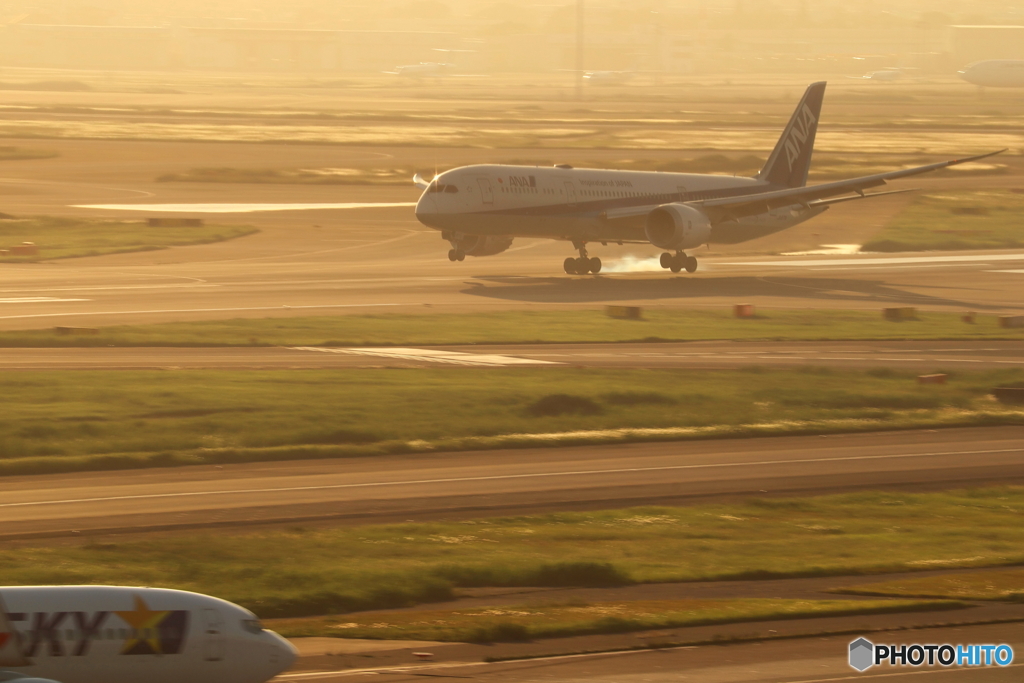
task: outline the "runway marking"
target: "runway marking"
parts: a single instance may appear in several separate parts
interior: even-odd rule
[[[965,264],[933,264],[911,265],[901,265],[901,264],[881,266],[872,266],[860,268],[860,270],[880,270],[901,269],[905,270],[910,269],[949,268],[958,267],[965,268],[983,266],[989,266],[992,264],[984,263],[980,264],[970,263]],[[812,271],[827,271],[831,268],[814,267],[808,269]]]
[[[1018,668],[1024,666],[1024,664],[1012,664],[1001,667],[989,667],[982,669],[974,667],[969,668],[934,669],[873,674],[864,674],[815,679],[792,679],[790,683],[828,683],[855,680],[868,680],[878,678],[887,678],[920,675],[955,673],[972,673],[977,674],[983,671],[996,672],[1012,668]]]
[[[245,213],[302,210],[320,210],[325,209],[336,210],[377,208],[416,207],[416,202],[347,202],[345,203],[302,203],[280,204],[241,203],[237,204],[225,203],[195,204],[110,204],[74,205],[70,208],[178,213]]]
[[[991,270],[986,272],[997,273],[1005,273],[1020,274],[1024,274],[1024,269],[1017,270]]]
[[[353,355],[371,356],[403,360],[424,361],[445,364],[472,366],[500,366],[525,365],[558,364],[550,361],[489,354],[477,354],[461,352],[410,348],[353,348],[289,347],[294,350]]]
[[[0,289],[0,293],[13,293],[37,291],[58,292],[97,291],[120,290],[128,290],[180,288],[213,287],[219,287],[223,285],[207,283],[203,281],[198,282],[145,285],[107,285],[72,287],[38,287],[31,289],[18,289],[4,290]],[[77,301],[78,299],[70,299]]]
[[[600,657],[604,658],[631,655],[649,654],[657,652],[698,649],[698,646],[687,645],[682,646],[653,649],[625,650],[616,650],[604,652],[591,652],[575,654],[543,656],[520,660],[509,660],[498,662],[479,661],[475,662],[452,662],[365,668],[330,671],[299,672],[279,675],[274,680],[297,680],[339,676],[396,673],[432,669],[525,664],[529,665],[537,662]]]
[[[1024,253],[1017,254],[939,256],[911,257],[876,258],[852,259],[829,259],[766,261],[734,262],[718,262],[717,265],[745,266],[786,266],[805,267],[834,266],[850,265],[854,266],[877,265],[890,265],[924,263],[968,263],[992,261],[1024,261]]]
[[[668,648],[623,650],[547,656],[518,660],[508,660],[500,662],[452,662],[352,669],[329,671],[300,672],[276,676],[273,680],[306,680],[331,677],[342,677],[364,675],[398,674],[443,669],[524,664],[534,664],[539,662],[586,658],[603,658],[628,655],[652,654],[660,652],[699,649],[696,646],[681,646]],[[981,671],[1000,671],[1024,666],[1024,664],[1011,664],[1007,666],[982,669],[972,668],[934,669],[871,674],[863,674],[814,679],[792,679],[790,683],[831,683],[843,681],[860,680],[946,673],[977,673]]]
[[[62,302],[74,302],[91,301],[90,299],[76,298],[35,297],[19,297],[15,298],[0,298],[0,303],[39,303]]]
[[[408,305],[421,305],[417,304],[383,303],[379,304],[347,304],[325,305],[304,305],[292,306],[288,305],[256,307],[206,308],[192,309],[164,309],[117,311],[93,311],[0,316],[0,320],[76,316],[128,315],[137,314],[183,313],[204,312],[224,312],[298,310],[378,307],[388,307]]]
[[[367,488],[395,486],[550,478],[565,476],[580,476],[729,468],[820,463],[890,460],[951,456],[980,455],[1024,452],[1024,446],[1017,448],[981,450],[973,451],[951,451],[904,454],[893,454],[758,461],[609,469],[601,470],[587,470],[428,479],[286,487],[144,494],[73,499],[8,503],[0,503],[0,508],[31,507],[67,504],[196,497],[235,494],[270,493]]]

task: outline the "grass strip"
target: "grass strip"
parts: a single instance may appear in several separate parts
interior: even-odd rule
[[[977,572],[949,574],[925,577],[908,577],[893,581],[859,585],[833,591],[837,593],[877,596],[915,597],[929,597],[972,600],[984,600],[1024,602],[1024,568],[1012,568]],[[941,564],[932,563],[932,568]]]
[[[920,385],[914,374],[884,368],[866,371],[821,368],[709,370],[535,368],[493,369],[445,368],[258,371],[207,370],[175,371],[28,371],[0,374],[0,474],[9,474],[368,455],[389,453],[670,440],[734,436],[844,432],[934,426],[1017,424],[1024,422],[1024,409],[1000,405],[991,395],[992,388],[1024,379],[1024,369],[953,373],[946,385]]]
[[[39,255],[0,255],[0,263],[16,263],[163,249],[171,247],[218,242],[240,237],[258,232],[257,228],[246,226],[209,225],[180,227],[151,227],[144,221],[93,220],[73,218],[43,217],[21,218],[0,220],[0,249],[8,249],[26,242],[34,242],[38,247]]]
[[[0,161],[31,160],[53,158],[59,156],[58,152],[51,150],[19,147],[13,146],[0,146]]]
[[[653,309],[644,311],[644,320],[614,319],[597,310],[551,311],[511,311],[465,314],[391,314],[219,320],[104,327],[94,336],[58,336],[49,330],[0,331],[0,347],[215,346],[375,346],[601,342],[658,342],[716,340],[759,341],[1024,339],[1024,329],[1000,328],[996,316],[978,315],[974,324],[965,323],[957,313],[921,312],[917,321],[889,322],[878,312],[842,310],[762,310],[755,319],[736,319],[729,310],[693,310]]]
[[[452,599],[459,588],[487,586],[592,586],[690,581],[850,575],[922,570],[933,566],[962,567],[1006,566],[1024,562],[1024,486],[917,494],[874,491],[816,497],[751,499],[739,502],[549,514],[475,520],[327,528],[293,528],[228,534],[191,532],[148,539],[54,547],[9,547],[0,558],[0,585],[75,584],[159,585],[213,594],[247,606],[263,617],[299,617],[393,608]]]
[[[888,252],[1019,248],[1024,245],[1024,194],[1018,190],[994,190],[972,192],[950,192],[922,195],[862,247],[862,251]]]
[[[955,601],[875,600],[810,600],[746,598],[703,600],[695,599],[529,605],[505,605],[494,607],[376,612],[297,619],[274,620],[266,624],[286,637],[334,637],[368,639],[396,639],[483,643],[498,642],[523,642],[538,639],[761,621],[950,610],[967,607],[966,603]]]

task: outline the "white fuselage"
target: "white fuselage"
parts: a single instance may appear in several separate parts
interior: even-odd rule
[[[45,679],[66,683],[263,683],[289,667],[296,657],[294,648],[277,634],[262,629],[252,613],[232,603],[200,594],[164,589],[92,586],[0,587],[0,681],[14,676]]]
[[[987,60],[970,64],[958,73],[961,78],[973,84],[986,87],[1024,87],[1024,60]]]
[[[583,242],[646,242],[646,215],[641,209],[658,205],[755,194],[778,188],[753,178],[713,175],[496,165],[478,165],[453,169],[438,176],[417,202],[416,216],[425,225],[442,231],[472,235],[542,237]],[[731,220],[712,226],[711,243],[736,243],[780,231],[817,215],[823,210],[794,205],[739,220]]]

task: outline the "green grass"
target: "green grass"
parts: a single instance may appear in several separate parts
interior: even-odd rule
[[[1024,568],[1013,568],[965,573],[949,574],[926,577],[908,577],[892,581],[859,585],[835,591],[848,594],[908,597],[933,597],[968,600],[986,600],[1024,602]]]
[[[819,310],[759,310],[757,319],[736,319],[729,310],[690,310],[654,309],[644,311],[643,321],[612,319],[599,310],[546,311],[513,311],[465,314],[358,315],[257,319],[239,319],[104,327],[97,334],[84,337],[55,336],[52,330],[0,331],[0,347],[107,346],[378,346],[520,343],[736,340],[810,341],[829,340],[915,340],[1024,339],[1024,329],[1001,329],[995,316],[978,315],[976,324],[965,324],[957,313],[919,312],[919,320],[895,323],[882,320],[881,311]]]
[[[149,227],[146,222],[132,221],[95,220],[48,217],[30,217],[17,219],[0,220],[0,249],[7,249],[27,241],[35,243],[39,248],[39,256],[22,256],[0,255],[0,263],[33,262],[44,260],[163,249],[170,247],[217,242],[256,233],[256,228],[245,226],[208,225],[196,227]]]
[[[975,192],[953,192],[923,195],[862,247],[863,251],[882,252],[1016,248],[1024,246],[1024,193],[1018,191],[990,190]]]
[[[705,438],[732,436],[837,432],[934,426],[1023,423],[1024,410],[995,402],[990,389],[1024,378],[1022,369],[953,374],[948,385],[918,385],[914,374],[886,369],[865,372],[808,367],[796,369],[686,370],[540,368],[490,369],[450,368],[275,371],[25,371],[0,374],[0,474],[129,468],[204,463],[338,457],[407,452]]]
[[[550,514],[475,520],[329,528],[295,528],[242,533],[193,532],[147,539],[50,547],[8,547],[0,557],[0,585],[77,584],[156,585],[212,594],[242,604],[263,617],[300,617],[402,607],[452,599],[460,588],[483,586],[591,585],[611,582],[646,583],[870,574],[944,567],[1003,566],[1024,563],[1024,487],[919,494],[870,492],[803,498],[765,498],[740,502]]]
[[[353,615],[274,620],[265,624],[286,637],[331,637],[377,639],[397,639],[484,643],[527,641],[537,639],[757,621],[957,609],[966,605],[952,601],[870,600],[799,600],[748,598],[711,600],[656,600],[538,605],[510,605],[452,610],[419,610],[360,613]]]

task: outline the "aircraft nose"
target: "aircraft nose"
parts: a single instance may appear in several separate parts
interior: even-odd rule
[[[272,673],[271,677],[275,676],[287,670],[294,664],[298,657],[298,651],[290,642],[276,633],[272,632],[267,632],[273,639],[270,650],[269,656]]]
[[[431,193],[425,192],[418,201],[415,210],[415,214],[418,220],[425,225],[435,228],[436,218],[439,214],[435,196]]]

